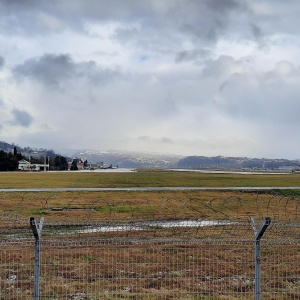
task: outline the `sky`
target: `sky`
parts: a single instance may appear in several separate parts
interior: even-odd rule
[[[0,140],[18,145],[50,149],[63,154],[76,149],[121,150],[167,153],[187,156],[191,155],[210,156],[236,156],[300,159],[300,141],[299,137],[300,119],[300,1],[290,0],[63,0],[0,0]]]

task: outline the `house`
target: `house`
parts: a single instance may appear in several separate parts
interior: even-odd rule
[[[18,166],[18,170],[24,170],[29,171],[31,166],[30,162],[24,159],[21,160],[17,163],[19,163]]]
[[[18,166],[18,170],[27,171],[44,171],[49,170],[49,162],[47,165],[46,162],[43,164],[32,164],[28,161],[24,159],[22,159],[21,161],[20,159]]]
[[[68,162],[68,170],[83,170],[85,167],[85,162],[81,159],[73,158],[71,162]]]

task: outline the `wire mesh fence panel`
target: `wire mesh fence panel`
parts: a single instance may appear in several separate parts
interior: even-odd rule
[[[224,241],[218,242],[173,240],[116,240],[51,242],[44,242],[41,289],[41,298],[50,299],[222,299],[226,296],[232,299],[251,299],[253,295],[254,282],[253,273],[253,257],[252,253],[253,243],[248,241],[242,242]]]
[[[1,248],[0,253],[0,282],[1,286],[0,295],[0,299],[32,299],[33,289],[33,267],[32,242],[8,242],[7,243],[1,242],[0,245]]]
[[[165,222],[148,220],[147,222],[78,224],[45,226],[45,237],[42,243],[43,260],[42,265],[41,298],[52,299],[217,299],[255,299],[255,259],[254,250],[255,246],[254,235],[250,222],[240,221],[176,220]],[[299,262],[300,254],[299,242],[300,224],[276,221],[268,230],[261,241],[261,299],[300,299],[298,281],[300,269]]]
[[[0,299],[32,299],[33,291],[33,248],[34,242],[32,241],[30,229],[28,225],[28,221],[18,219],[11,217],[0,217],[1,226],[0,231]]]
[[[37,219],[36,228],[40,229],[41,257],[40,266],[39,296],[35,298],[35,278],[36,255],[35,238],[31,221],[11,215],[0,216],[1,225],[0,230],[0,299],[134,299],[222,300],[249,299],[274,300],[300,299],[300,238],[299,199],[295,197],[274,196],[257,194],[254,200],[252,194],[229,195],[223,198],[205,194],[205,200],[201,199],[200,195],[184,193],[177,199],[171,195],[160,200],[153,198],[138,200],[113,198],[108,201],[103,198],[90,199],[86,208],[85,198],[64,194],[63,200],[57,195],[32,196],[28,194],[19,194],[16,202],[22,211],[31,205],[42,206],[41,215],[46,217],[42,225]],[[271,222],[260,232],[265,220],[264,216],[271,216]],[[6,194],[2,202],[13,203],[14,197]],[[260,237],[260,252],[257,251],[256,236],[263,231]],[[79,218],[86,213],[91,218]],[[256,289],[259,277],[260,289]],[[249,216],[255,214],[252,222]],[[258,263],[260,268],[258,277],[257,269]],[[68,205],[62,207],[61,201]],[[255,298],[259,292],[260,298]]]
[[[275,300],[284,299],[300,299],[300,224],[293,222],[277,222],[275,221],[273,226],[262,241],[262,254],[261,258],[262,268],[261,286],[262,290],[262,299],[270,299]]]
[[[262,299],[285,299],[300,299],[300,262],[299,243],[289,242],[273,242],[265,241],[263,246],[261,288],[262,286]]]
[[[44,225],[44,237],[42,241],[42,254],[40,298],[51,299],[227,299],[252,299],[254,286],[253,257],[253,239],[244,239],[252,234],[249,222],[231,222],[227,224],[199,220],[192,225],[187,221],[179,223],[175,221],[168,225],[160,222],[133,223],[129,226],[118,224],[71,225],[67,226],[58,225],[52,226]]]

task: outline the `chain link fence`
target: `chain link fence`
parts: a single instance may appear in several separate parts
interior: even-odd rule
[[[44,213],[32,219],[11,213],[1,216],[0,271],[1,299],[177,299],[187,300],[198,299],[209,300],[258,299],[276,300],[300,299],[300,222],[298,218],[298,198],[294,196],[246,194],[239,194],[234,195],[230,194],[223,198],[212,196],[201,205],[203,209],[199,211],[194,202],[200,201],[201,196],[166,200],[160,206],[163,212],[158,214],[154,203],[147,199],[147,207],[152,207],[151,214],[143,214],[144,202],[138,207],[133,207],[130,211],[123,205],[117,212],[116,207],[120,207],[120,200],[101,202],[105,204],[99,210],[102,216],[74,220],[72,204],[64,211],[57,206],[59,197],[48,198],[48,195],[42,195],[43,199],[55,199],[51,212],[64,215],[59,219],[50,214],[45,213],[45,202],[40,201]],[[18,203],[19,207],[30,202],[24,197]],[[256,206],[251,220],[251,209],[254,202]],[[78,197],[73,205],[80,209]],[[85,212],[91,217],[94,211]],[[36,194],[34,200],[40,199]]]

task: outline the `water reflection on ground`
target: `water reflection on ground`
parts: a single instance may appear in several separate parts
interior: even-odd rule
[[[63,230],[63,234],[67,233],[71,234],[78,233],[86,233],[109,232],[132,231],[144,231],[154,229],[176,228],[193,227],[215,226],[228,225],[232,224],[232,221],[224,220],[162,220],[158,221],[153,221],[125,223],[116,225],[110,225],[90,226],[86,226],[83,228],[74,229],[66,231]]]

